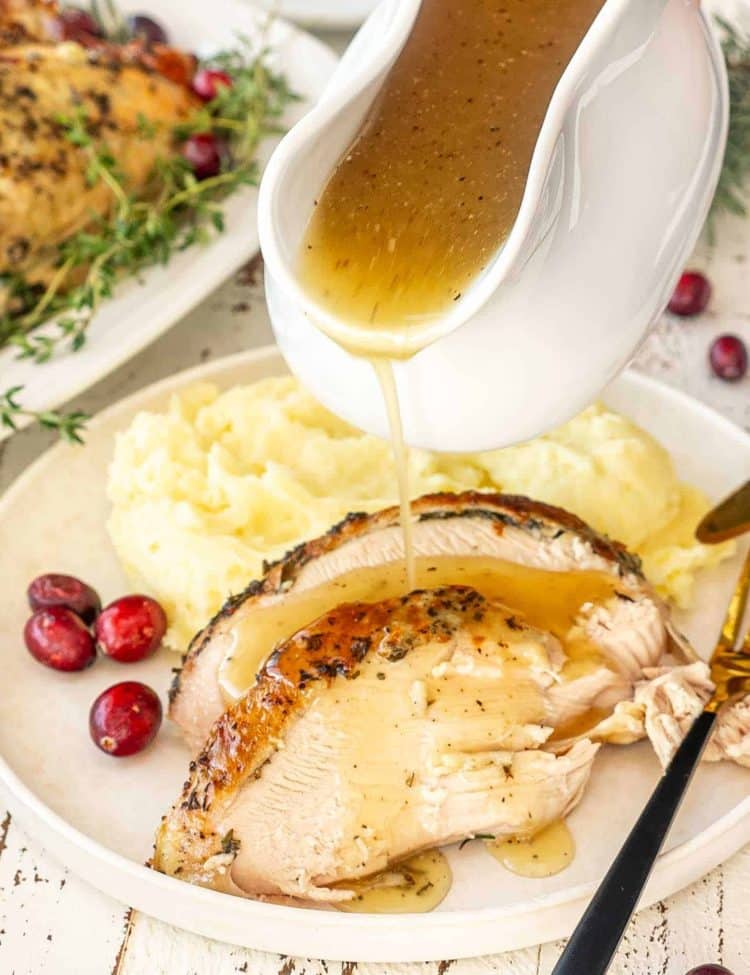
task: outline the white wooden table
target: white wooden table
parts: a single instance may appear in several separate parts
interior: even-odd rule
[[[5,815],[0,794],[0,974],[5,975],[234,975],[238,973],[293,975],[363,975],[443,975],[450,968],[453,975],[548,975],[562,946],[550,944],[518,952],[471,961],[425,965],[360,965],[304,961],[231,947],[188,934],[128,909],[89,887],[52,860],[35,841]],[[672,898],[640,913],[631,924],[612,970],[613,975],[682,975],[695,965],[711,961],[724,964],[737,975],[750,974],[750,851],[749,847],[700,882]],[[716,289],[710,312],[701,319],[685,322],[663,320],[638,355],[637,366],[711,404],[750,432],[750,378],[733,386],[710,378],[705,355],[712,337],[722,331],[735,331],[750,344],[749,227],[735,220],[721,229],[721,247],[714,256],[701,252],[694,263],[707,268]],[[264,301],[260,265],[256,260],[236,275],[155,344],[79,398],[74,405],[92,413],[155,380],[198,363],[270,341],[271,336]],[[48,445],[50,436],[29,430],[0,445],[0,492]]]

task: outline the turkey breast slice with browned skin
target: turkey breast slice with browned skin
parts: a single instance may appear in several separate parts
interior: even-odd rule
[[[498,836],[530,834],[565,815],[579,802],[598,746],[580,740],[561,756],[539,749],[553,729],[546,726],[544,691],[554,683],[561,651],[555,638],[522,622],[510,609],[466,587],[446,587],[374,603],[353,603],[335,608],[285,642],[264,666],[254,687],[216,722],[201,753],[192,764],[181,798],[163,821],[156,841],[155,868],[188,881],[247,896],[289,896],[309,901],[349,899],[346,882],[378,871],[413,853],[485,832]]]
[[[426,496],[412,502],[416,556],[482,556],[554,572],[596,571],[609,574],[617,582],[617,594],[605,602],[587,607],[579,622],[592,641],[600,648],[607,664],[584,680],[550,688],[548,723],[556,727],[597,706],[607,709],[629,696],[644,667],[657,665],[665,650],[669,620],[667,610],[643,577],[636,557],[563,510],[521,497],[475,492]],[[190,746],[197,749],[227,705],[218,678],[219,668],[230,651],[238,653],[237,640],[252,624],[254,614],[270,604],[344,576],[349,571],[403,560],[403,545],[397,507],[369,515],[353,515],[321,537],[302,545],[268,569],[266,576],[229,601],[215,619],[193,641],[171,693],[170,717],[180,726]]]

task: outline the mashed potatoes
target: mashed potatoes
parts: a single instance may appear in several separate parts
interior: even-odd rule
[[[297,542],[322,533],[351,510],[372,511],[395,501],[395,477],[389,444],[353,429],[323,408],[292,377],[270,379],[221,393],[212,385],[198,385],[174,397],[166,413],[141,413],[117,442],[107,488],[113,508],[108,531],[132,584],[158,597],[169,613],[169,645],[181,651],[227,597],[261,574],[263,560],[277,558]],[[686,606],[696,570],[718,562],[730,549],[704,547],[693,540],[694,527],[708,505],[699,492],[677,481],[669,455],[656,441],[622,416],[595,405],[561,428],[527,444],[477,455],[439,455],[414,450],[412,458],[413,494],[470,488],[522,493],[566,508],[642,555],[646,573],[661,591]]]

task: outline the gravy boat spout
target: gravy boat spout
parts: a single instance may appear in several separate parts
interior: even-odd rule
[[[728,101],[724,60],[697,0],[606,0],[554,91],[535,148],[520,209],[511,231],[491,262],[447,312],[429,321],[417,338],[425,347],[410,359],[408,341],[380,328],[378,352],[399,359],[394,366],[406,441],[412,445],[452,452],[491,449],[530,438],[563,422],[585,407],[624,366],[664,307],[704,223],[720,171],[726,137]],[[356,426],[385,437],[389,426],[378,383],[371,364],[341,348],[352,333],[303,289],[299,275],[299,250],[316,200],[360,126],[411,31],[422,0],[384,0],[351,44],[319,105],[285,137],[269,163],[261,186],[259,216],[270,315],[276,338],[291,369],[327,407]]]

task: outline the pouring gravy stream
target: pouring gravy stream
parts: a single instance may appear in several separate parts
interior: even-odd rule
[[[304,286],[324,309],[337,315],[346,327],[346,337],[338,339],[349,351],[372,360],[385,398],[397,469],[408,579],[414,579],[408,514],[408,462],[393,371],[388,359],[411,357],[430,341],[427,331],[496,256],[517,218],[532,155],[555,85],[602,5],[599,0],[423,0],[411,33],[360,128],[335,169],[315,206],[301,249],[300,272]]]
[[[390,568],[353,580],[346,598],[381,598],[422,585],[473,583],[488,596],[501,589],[504,600],[526,612],[532,622],[538,614],[517,583],[511,600],[507,587],[509,574],[475,560],[448,560],[429,567],[415,559],[410,504],[408,460],[392,362],[416,354],[435,338],[435,324],[497,256],[517,217],[535,144],[556,84],[604,2],[594,0],[424,0],[411,33],[358,132],[343,155],[316,205],[301,249],[300,270],[303,285],[325,311],[345,324],[346,337],[334,336],[348,351],[371,360],[382,390],[388,417],[398,482],[406,571]],[[381,912],[431,910],[450,888],[450,869],[441,854],[433,850],[360,884],[350,910]],[[528,876],[546,876],[564,868],[573,856],[572,840],[565,824],[553,824],[536,837],[493,843],[491,853],[512,870]],[[568,611],[581,605],[570,593],[571,582],[561,578],[534,592],[565,593]],[[572,669],[588,666],[592,658],[590,648],[566,646]],[[247,677],[229,662],[228,684],[240,688]],[[334,584],[324,599],[343,597]],[[313,607],[303,598],[298,610],[310,613]]]

